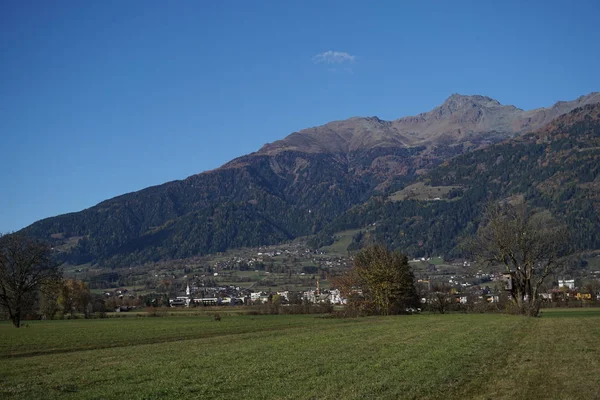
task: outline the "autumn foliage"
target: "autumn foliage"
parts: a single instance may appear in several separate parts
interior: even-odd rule
[[[353,268],[346,273],[334,279],[336,285],[348,300],[348,307],[368,315],[385,315],[406,313],[417,309],[419,303],[416,289],[414,283],[414,276],[405,255],[395,252],[391,252],[381,245],[372,245],[362,250],[355,256]]]

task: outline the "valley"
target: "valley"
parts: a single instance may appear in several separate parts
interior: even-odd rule
[[[0,2],[0,151],[0,400],[213,399],[567,400],[600,398],[600,88],[598,84],[600,2],[431,2],[135,1],[79,2]]]
[[[45,219],[23,229],[22,233],[52,242],[61,260],[73,265],[93,264],[103,268],[128,267],[219,253],[235,248],[269,246],[308,236],[312,249],[332,245],[333,233],[375,226],[369,237],[414,257],[441,255],[451,258],[463,256],[456,245],[456,237],[473,232],[485,204],[492,199],[523,196],[536,207],[548,208],[566,220],[576,233],[576,243],[580,251],[600,249],[600,239],[597,233],[598,187],[598,93],[592,93],[570,102],[561,102],[549,108],[524,111],[483,96],[452,95],[440,106],[429,112],[392,121],[384,121],[377,118],[352,118],[293,133],[284,139],[264,146],[257,152],[237,158],[214,170],[113,198],[83,211]],[[572,166],[566,172],[559,169],[565,162]]]

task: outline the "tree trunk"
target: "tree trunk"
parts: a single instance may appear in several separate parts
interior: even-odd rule
[[[530,282],[526,281],[522,282],[515,281],[513,291],[511,294],[513,302],[519,315],[534,317],[538,317],[541,302],[537,295],[537,290],[534,290]]]
[[[540,300],[538,299],[530,299],[528,313],[527,315],[531,317],[536,317],[539,315],[539,311],[541,304]]]
[[[517,295],[513,300],[516,306],[517,310],[520,315],[532,317],[537,317],[539,313],[540,303],[539,299],[529,298],[525,299],[524,296]]]
[[[14,327],[18,328],[22,325],[20,325],[21,319],[20,312],[15,312],[15,313],[10,315],[10,318],[14,326]]]

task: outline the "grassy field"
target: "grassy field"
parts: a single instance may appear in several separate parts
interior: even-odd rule
[[[99,399],[116,398],[142,399],[175,398],[229,399],[238,398],[261,399],[465,399],[589,399],[600,398],[598,379],[600,372],[600,309],[579,309],[575,310],[545,310],[541,318],[531,319],[505,315],[480,314],[426,315],[352,319],[332,319],[309,316],[226,316],[219,323],[206,317],[129,318],[119,319],[29,322],[29,327],[17,330],[5,323],[0,324],[0,398],[42,399],[47,398]]]
[[[461,188],[458,186],[428,186],[421,182],[417,182],[417,183],[410,185],[403,189],[394,193],[389,196],[390,200],[395,201],[399,201],[408,199],[423,200],[432,200],[436,198],[445,198],[451,190],[457,188]]]
[[[351,242],[354,235],[361,231],[361,229],[356,229],[352,230],[349,230],[336,233],[337,238],[333,244],[326,246],[320,249],[329,254],[344,256],[348,254],[347,249]]]

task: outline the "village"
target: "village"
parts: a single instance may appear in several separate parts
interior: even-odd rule
[[[340,307],[348,301],[335,286],[334,277],[351,268],[353,261],[352,255],[331,254],[321,250],[308,249],[303,243],[294,242],[286,245],[257,247],[198,259],[179,260],[175,263],[158,265],[144,278],[145,286],[118,287],[101,292],[107,310],[127,311],[144,306],[165,307],[248,306],[274,303],[283,306],[299,304],[326,304]],[[447,262],[438,257],[423,257],[410,260],[423,309],[443,311],[474,309],[501,309],[508,300],[510,287],[510,277],[500,271],[479,269],[471,260],[455,260]],[[568,307],[600,304],[600,287],[596,284],[600,271],[588,271],[593,279],[556,277],[541,293],[545,307]]]

